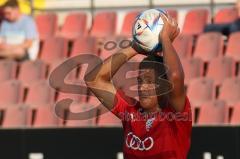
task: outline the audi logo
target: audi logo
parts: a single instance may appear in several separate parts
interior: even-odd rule
[[[143,140],[142,140],[131,132],[129,133],[128,134],[126,138],[126,146],[130,149],[142,151],[146,151],[150,150],[153,146],[154,145],[154,141],[152,137],[148,137]]]

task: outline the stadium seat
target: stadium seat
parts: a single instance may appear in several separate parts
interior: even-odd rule
[[[236,104],[233,108],[233,111],[232,116],[230,122],[231,125],[240,125],[240,103]]]
[[[131,37],[132,35],[132,27],[134,23],[137,16],[139,15],[140,11],[130,11],[132,12],[128,12],[125,17],[124,20],[120,35],[121,36]]]
[[[177,21],[178,21],[178,14],[177,10],[169,9],[166,10],[169,15]]]
[[[43,104],[53,103],[54,101],[55,94],[55,90],[52,88],[50,86],[47,80],[42,80],[31,84],[29,87],[28,92],[25,103],[29,104],[36,107]]]
[[[59,120],[55,113],[54,112],[53,105],[49,104],[45,104],[47,105],[43,105],[39,107],[37,107],[33,110],[35,110],[35,114],[33,122],[33,127],[54,127],[58,126]]]
[[[16,75],[17,65],[18,64],[14,61],[10,60],[0,60],[0,82],[3,82],[9,80],[14,79]]]
[[[99,114],[98,121],[97,125],[101,127],[112,127],[116,126],[117,127],[121,126],[121,120],[118,118],[106,108],[102,106],[100,108],[101,113],[102,112],[106,112],[104,113],[100,115]]]
[[[58,19],[56,14],[52,13],[44,13],[46,14],[41,14],[35,17],[36,21],[36,22],[38,29],[39,35],[40,33],[40,38],[41,40],[45,40],[46,39],[54,36],[57,29],[57,19]]]
[[[228,40],[226,52],[226,56],[230,57],[237,61],[240,61],[240,50],[239,52],[240,48],[239,42],[240,40],[240,32],[236,32],[231,34],[230,35],[229,40]]]
[[[198,35],[202,33],[203,33],[205,25],[207,24],[208,20],[208,10],[206,9],[196,9],[189,11],[186,16],[183,27],[182,34],[191,35]]]
[[[83,36],[87,35],[87,15],[84,13],[71,13],[69,14],[68,14],[61,29],[61,33],[60,31],[59,35],[67,39],[72,40],[77,38]]]
[[[93,25],[91,31],[91,36],[102,38],[105,37],[113,36],[117,33],[116,32],[117,14],[114,12],[100,12],[95,15]]]
[[[29,125],[30,125],[30,121],[28,117],[29,116],[31,116],[31,112],[30,112],[28,107],[25,105],[12,105],[6,108],[5,107],[4,113],[2,127],[5,128],[20,128],[25,127]]]
[[[66,61],[66,59],[59,59],[57,60],[56,60],[51,63],[50,63],[48,71],[48,78],[55,69]],[[65,81],[70,82],[74,82],[76,79],[77,69],[78,68],[74,69],[70,72],[68,74],[65,78]],[[65,68],[67,68],[67,65],[65,65]]]
[[[207,74],[206,76],[212,79],[213,79],[215,84],[218,85],[222,84],[223,80],[227,78],[234,77],[235,73],[235,63],[231,58],[223,57],[218,57],[220,58],[215,58],[211,60],[208,67]]]
[[[94,109],[94,106],[90,104],[86,103],[75,103],[71,105],[67,115],[66,124],[67,127],[79,127],[94,126],[96,125],[97,109]],[[86,111],[90,110],[93,109],[93,111],[88,112]],[[82,113],[80,116],[79,113]]]
[[[68,42],[67,40],[63,38],[58,37],[56,38],[49,38],[44,41],[43,47],[41,53],[41,59],[47,63],[49,64],[53,62],[64,58],[65,57],[67,57],[68,46]]]
[[[219,99],[222,100],[226,101],[227,104],[231,106],[235,105],[236,103],[240,102],[240,79],[236,78],[231,78],[224,80],[224,81],[221,87],[220,86],[220,90]]]
[[[214,23],[219,24],[230,23],[238,19],[238,12],[237,8],[223,8],[225,9],[220,9],[215,16],[214,21]]]
[[[26,61],[22,63],[21,62],[20,72],[18,78],[22,82],[24,86],[29,86],[29,84],[36,81],[45,79],[47,68],[46,64],[42,61],[41,60],[38,60],[34,61]]]
[[[225,124],[226,122],[226,105],[224,101],[220,101],[216,100],[218,101],[214,101],[208,102],[206,103],[201,106],[198,120],[197,124],[202,125],[212,125]]]
[[[203,76],[204,69],[204,65],[202,60],[197,58],[186,58],[181,60],[185,75],[185,83],[188,84],[189,84],[189,83],[192,79],[197,78]]]
[[[199,77],[201,78],[192,79],[194,80],[190,81],[189,86],[187,92],[187,94],[189,98],[192,105],[196,107],[200,106],[204,103],[209,102],[207,101],[212,101],[214,99],[215,93],[214,81],[211,79],[203,77]]]
[[[78,39],[74,40],[73,45],[70,56],[72,56],[70,57],[76,56],[83,53],[86,54],[97,54],[97,42],[95,38],[89,37],[82,37],[80,38],[76,38]]]
[[[181,34],[174,40],[173,45],[175,48],[180,58],[184,58],[189,57],[192,55],[193,47],[193,36],[185,35]]]
[[[223,52],[223,50],[224,42],[221,34],[219,33],[212,32],[210,33],[205,33],[200,35],[197,40],[196,47],[194,53],[194,57],[199,58],[201,58],[204,62],[208,62],[214,58],[219,57],[217,56],[222,56]]]
[[[2,83],[0,83],[0,106],[4,104],[16,104],[22,102],[23,98],[24,90],[20,81],[14,80],[10,80]]]

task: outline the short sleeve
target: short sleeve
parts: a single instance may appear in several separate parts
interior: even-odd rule
[[[125,112],[127,112],[127,108],[130,106],[134,106],[136,104],[136,100],[130,97],[125,95],[123,91],[120,89],[119,88],[116,92],[114,100],[114,105],[112,110],[110,111],[114,114],[119,118],[122,120]]]
[[[38,33],[36,25],[34,21],[31,17],[27,17],[25,27],[26,31],[25,29],[26,35],[26,39],[32,40],[33,39],[38,39]]]

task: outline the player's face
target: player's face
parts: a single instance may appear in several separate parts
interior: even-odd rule
[[[18,16],[19,9],[14,7],[6,7],[6,9],[5,7],[3,11],[4,13],[4,18],[9,21],[12,22],[17,20]]]
[[[142,68],[141,73],[139,73],[138,81],[138,85],[139,99],[141,105],[145,110],[152,111],[156,110],[158,107],[158,96],[157,98],[155,87],[156,89],[155,78],[155,74],[153,70],[149,69],[143,69]]]

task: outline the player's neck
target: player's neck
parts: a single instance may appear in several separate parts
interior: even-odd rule
[[[162,109],[158,106],[155,107],[150,109],[144,109],[144,112],[149,113],[154,113],[162,111],[160,110]]]

